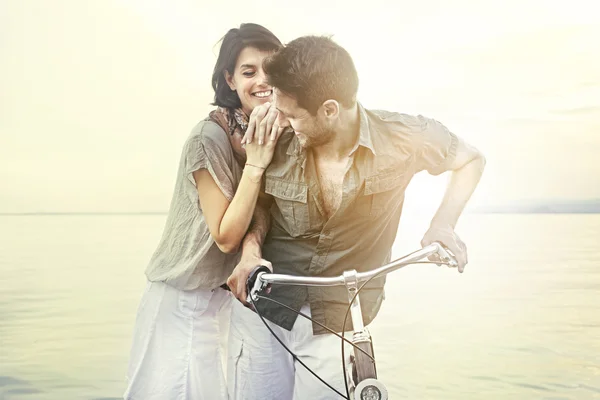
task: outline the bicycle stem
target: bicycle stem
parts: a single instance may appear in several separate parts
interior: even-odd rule
[[[351,309],[351,317],[353,328],[353,343],[365,341],[370,341],[370,336],[364,326],[359,296],[355,296],[358,289],[358,274],[356,270],[350,270],[343,273],[344,282],[348,291],[348,297]]]

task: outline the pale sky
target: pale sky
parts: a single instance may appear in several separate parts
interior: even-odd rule
[[[167,211],[172,194],[181,148],[191,128],[211,110],[212,95],[210,78],[218,49],[215,45],[228,29],[246,21],[263,24],[286,42],[305,34],[331,34],[354,58],[360,77],[359,100],[368,108],[379,108],[434,117],[484,152],[488,161],[485,176],[472,200],[473,205],[498,204],[531,199],[555,199],[600,198],[600,29],[593,1],[510,0],[504,1],[389,1],[371,0],[360,4],[347,1],[246,1],[162,0],[4,0],[0,2],[0,212],[128,212]],[[438,203],[445,185],[445,177],[432,178],[419,174],[410,187],[406,206]]]

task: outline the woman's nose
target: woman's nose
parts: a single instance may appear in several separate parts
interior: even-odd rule
[[[263,70],[259,70],[257,73],[256,78],[258,82],[259,85],[266,85],[267,82],[266,75]]]

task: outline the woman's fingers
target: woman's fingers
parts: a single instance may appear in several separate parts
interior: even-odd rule
[[[242,139],[241,144],[252,143],[256,136],[260,136],[260,125],[267,114],[271,104],[267,102],[261,106],[255,107],[250,116],[249,119],[248,127]],[[264,132],[263,134],[263,140],[264,138]]]
[[[277,120],[278,114],[276,107],[270,107],[265,117],[263,117],[258,125],[257,137],[256,138],[260,146],[265,142],[266,138],[271,135],[272,128]]]

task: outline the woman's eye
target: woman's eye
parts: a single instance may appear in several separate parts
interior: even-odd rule
[[[246,71],[242,73],[245,77],[252,77],[254,74],[254,72],[252,71]]]

